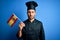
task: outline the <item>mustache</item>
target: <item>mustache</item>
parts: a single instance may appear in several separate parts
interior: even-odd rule
[[[32,16],[31,14],[30,16]]]

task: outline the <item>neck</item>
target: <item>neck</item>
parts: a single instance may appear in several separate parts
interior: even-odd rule
[[[30,22],[33,22],[35,20],[33,19],[29,19]]]

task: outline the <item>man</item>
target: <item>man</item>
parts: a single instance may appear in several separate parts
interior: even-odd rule
[[[35,7],[39,6],[38,5],[37,3],[33,1],[30,1],[26,3],[27,8],[27,12],[28,18],[26,21],[20,23],[19,26],[19,30],[17,35],[18,39],[19,40],[20,40],[21,37],[23,40],[45,40],[44,30],[43,27],[42,22],[41,22],[36,19],[35,20],[36,11]]]

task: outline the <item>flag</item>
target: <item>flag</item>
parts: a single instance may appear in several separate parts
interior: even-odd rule
[[[9,18],[7,22],[11,27],[15,24],[18,19],[18,17],[14,14],[12,14],[10,18]]]

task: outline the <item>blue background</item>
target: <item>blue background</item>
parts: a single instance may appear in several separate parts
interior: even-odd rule
[[[39,6],[36,8],[36,17],[34,17],[40,21],[42,21],[44,27],[46,40],[60,40],[60,1],[58,0],[33,0],[37,2]],[[7,24],[7,20],[9,19],[12,14],[13,13],[14,13],[23,21],[27,19],[28,18],[27,15],[27,8],[25,4],[27,1],[30,1],[28,0],[0,0],[0,40],[17,40],[16,34],[18,30],[18,26],[19,22],[17,21],[12,28]]]

